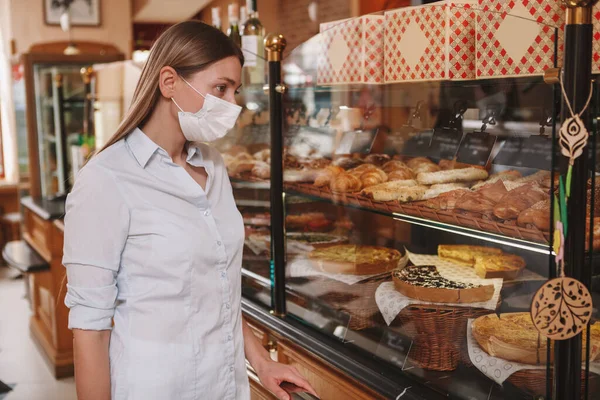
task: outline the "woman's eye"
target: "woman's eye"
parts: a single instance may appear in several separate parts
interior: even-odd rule
[[[235,95],[238,95],[242,92],[240,90],[236,90],[235,93]]]
[[[226,89],[226,86],[224,85],[220,85],[216,87],[217,91],[221,92],[219,93],[224,93]]]

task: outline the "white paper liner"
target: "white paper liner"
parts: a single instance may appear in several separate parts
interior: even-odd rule
[[[334,274],[321,271],[314,268],[312,263],[310,260],[303,258],[298,258],[287,262],[287,272],[289,277],[302,277],[319,276],[324,277],[344,283],[348,285],[352,285],[375,277],[389,275],[391,272],[380,273],[382,274],[364,275]],[[399,261],[398,268],[403,268],[408,262],[408,255],[404,255]]]
[[[441,276],[447,279],[459,282],[470,283],[478,285],[494,285],[494,293],[490,300],[485,302],[465,303],[430,303],[410,298],[397,291],[393,282],[385,282],[380,285],[376,291],[376,301],[385,321],[389,326],[401,311],[406,307],[412,304],[435,304],[439,305],[488,309],[494,311],[497,307],[503,282],[503,279],[482,279],[477,276],[473,268],[459,265],[440,259],[434,255],[420,255],[406,251],[411,262],[416,265],[435,265]]]
[[[467,341],[469,357],[474,366],[490,379],[499,384],[501,384],[513,374],[519,371],[531,369],[542,370],[546,369],[546,365],[533,365],[520,363],[506,360],[496,357],[491,356],[483,350],[473,336],[472,331],[472,324],[475,319],[469,319],[467,326]],[[600,360],[590,363],[590,372],[600,375]]]

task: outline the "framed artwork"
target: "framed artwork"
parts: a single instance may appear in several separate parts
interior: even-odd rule
[[[92,26],[96,27],[101,25],[101,19],[100,0],[42,0],[44,3],[44,13],[45,23],[48,25],[60,25],[60,18],[65,9],[69,9],[71,26]]]

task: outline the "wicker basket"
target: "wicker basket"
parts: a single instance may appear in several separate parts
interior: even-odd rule
[[[388,213],[397,213],[420,218],[498,234],[519,239],[532,241],[545,244],[549,242],[549,232],[544,232],[534,228],[525,228],[505,223],[463,214],[459,212],[434,210],[424,207],[417,203],[401,203],[397,201],[383,202],[374,201],[358,193],[332,193],[329,188],[318,188],[308,183],[285,183],[286,190],[294,191],[329,200],[335,203],[371,209]]]
[[[456,369],[461,361],[466,365],[471,365],[468,354],[466,336],[468,319],[475,318],[493,312],[485,309],[462,307],[430,305],[411,305],[402,310],[393,323],[398,324],[404,333],[414,341],[407,356],[425,370],[446,371],[451,371]]]
[[[547,382],[546,375],[546,370],[537,369],[535,370],[521,370],[511,375],[506,382],[507,382],[515,386],[533,396],[546,396],[546,386]],[[589,377],[589,400],[596,399],[600,390],[600,376],[590,372]],[[586,400],[584,395],[585,389],[585,371],[581,372],[582,385],[581,390],[582,394],[581,399]],[[552,387],[552,374],[550,377],[550,387]]]
[[[391,275],[387,274],[381,276],[372,278],[368,280],[351,285],[323,277],[311,277],[309,285],[314,285],[319,287],[319,292],[325,292],[319,298],[334,309],[350,316],[348,328],[355,331],[359,331],[368,328],[385,324],[375,300],[375,292],[381,283],[387,281],[391,280]],[[306,290],[310,290],[309,286]]]

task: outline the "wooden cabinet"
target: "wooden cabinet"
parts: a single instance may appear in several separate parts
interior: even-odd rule
[[[68,310],[64,303],[64,299],[66,295],[66,272],[62,264],[63,236],[63,227],[61,221],[45,220],[27,208],[25,208],[25,230],[23,234],[24,240],[40,254],[50,265],[50,269],[29,274],[29,285],[31,292],[31,305],[33,313],[30,322],[30,328],[33,336],[39,345],[56,378],[72,376],[74,371],[73,362],[73,339],[72,334],[68,327]]]
[[[300,348],[284,338],[271,332],[254,320],[246,318],[256,336],[266,345],[276,350],[277,361],[295,367],[311,384],[319,395],[321,400],[337,400],[341,399],[364,400],[385,399],[368,388],[362,385],[329,364],[324,360],[319,359],[308,351]],[[270,400],[277,398],[261,386],[254,372],[249,368],[248,372],[250,383],[252,400]]]

